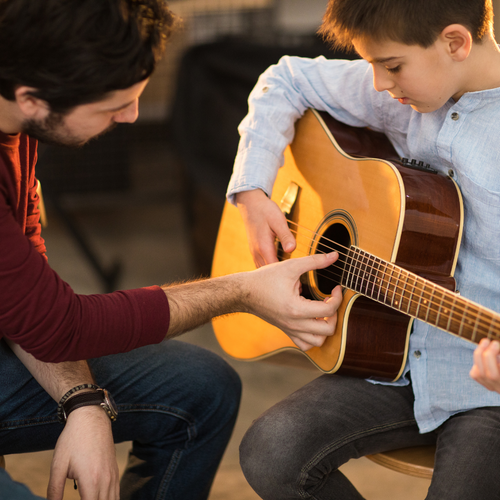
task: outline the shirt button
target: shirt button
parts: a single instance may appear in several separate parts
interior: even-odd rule
[[[449,169],[448,172],[449,177],[452,178],[454,177],[454,173],[453,169]]]
[[[413,352],[413,354],[415,358],[419,359],[421,356],[421,351],[417,350]]]
[[[455,112],[454,111],[451,115],[452,120],[457,121],[459,118],[459,113]]]
[[[262,92],[265,93],[267,93],[269,89],[270,88],[266,86],[262,88]]]

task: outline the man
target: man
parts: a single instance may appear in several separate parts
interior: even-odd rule
[[[255,272],[183,284],[117,292],[106,295],[78,296],[49,268],[40,231],[35,172],[37,139],[72,146],[81,145],[119,123],[137,120],[138,100],[161,54],[173,24],[173,17],[161,0],[0,0],[0,255],[0,375],[3,381],[0,399],[0,455],[55,448],[47,497],[60,500],[66,477],[76,479],[82,499],[168,498],[205,499],[236,419],[240,390],[239,378],[219,357],[195,347],[169,339],[210,320],[213,316],[239,311],[252,312],[279,326],[299,342],[316,343],[333,332],[338,297],[323,303],[305,301],[299,297],[299,276],[306,271],[326,266],[335,261],[335,254],[272,266]],[[128,465],[119,487],[113,441],[134,441]],[[32,494],[0,469],[0,496],[8,498],[33,498]]]

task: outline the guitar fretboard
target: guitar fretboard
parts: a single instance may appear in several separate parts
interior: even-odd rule
[[[477,343],[483,338],[500,339],[500,315],[452,292],[391,263],[378,258],[352,245],[345,260],[341,284],[378,302],[453,334],[471,341]]]

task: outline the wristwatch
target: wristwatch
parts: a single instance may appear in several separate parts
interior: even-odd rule
[[[65,423],[70,413],[78,408],[86,406],[98,405],[102,407],[112,422],[116,420],[118,414],[116,405],[112,397],[106,389],[99,388],[91,392],[85,392],[81,394],[77,394],[71,397],[62,403],[61,420]]]

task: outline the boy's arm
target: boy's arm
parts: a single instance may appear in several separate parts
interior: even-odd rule
[[[88,406],[72,411],[57,442],[52,462],[48,490],[48,500],[62,500],[66,478],[77,479],[82,500],[98,498],[105,500],[117,500],[119,496],[119,478],[111,427],[111,421],[100,406]],[[7,340],[12,350],[39,383],[55,401],[59,402],[64,394],[77,385],[94,382],[87,361],[67,362],[55,364],[41,362],[12,342]]]
[[[245,223],[251,251],[257,266],[276,261],[274,238],[278,238],[284,246],[289,245],[294,249],[295,241],[286,224],[285,219],[274,202],[264,199],[263,195],[270,197],[277,173],[284,161],[283,151],[293,140],[295,123],[309,107],[327,112],[342,122],[355,126],[370,126],[377,131],[383,128],[383,113],[375,113],[384,97],[373,89],[371,69],[365,61],[328,60],[322,57],[309,59],[286,56],[263,73],[249,97],[249,112],[238,128],[241,136],[232,176],[227,191],[228,200],[239,208]]]

